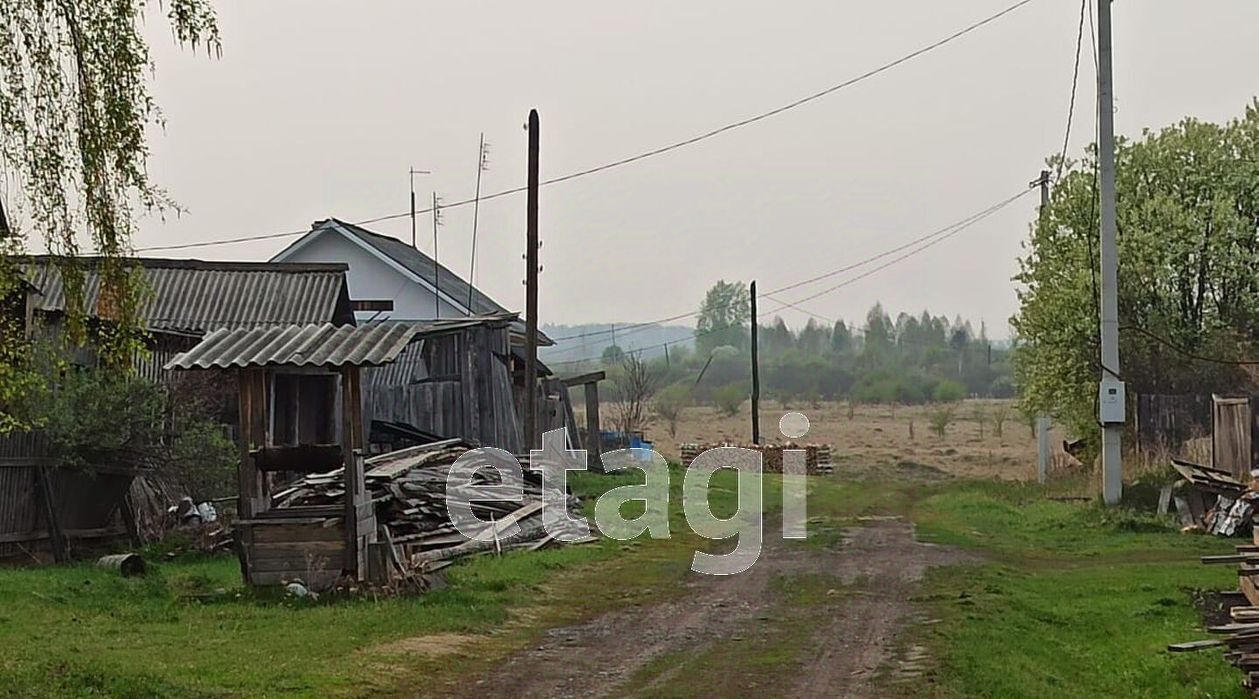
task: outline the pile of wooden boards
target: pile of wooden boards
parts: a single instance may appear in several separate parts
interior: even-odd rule
[[[435,570],[456,557],[489,550],[501,551],[517,548],[537,549],[554,541],[559,532],[547,533],[542,526],[542,490],[540,477],[525,468],[521,500],[505,499],[492,489],[502,483],[494,469],[479,469],[471,487],[461,492],[462,500],[483,523],[470,539],[455,528],[448,513],[447,477],[453,463],[475,445],[456,439],[413,447],[372,457],[365,462],[365,481],[369,498],[376,506],[379,540],[386,545],[391,564],[403,572]],[[341,469],[302,478],[273,496],[274,509],[341,504],[344,494]],[[578,503],[566,492],[566,503],[570,510]]]
[[[1239,592],[1224,593],[1230,622],[1208,626],[1207,631],[1218,636],[1217,638],[1173,644],[1167,648],[1172,652],[1195,651],[1210,648],[1222,648],[1225,652],[1225,659],[1239,668],[1244,674],[1243,685],[1259,698],[1259,583],[1259,536],[1255,536],[1252,544],[1236,546],[1236,554],[1206,556],[1200,557],[1203,564],[1238,564]]]
[[[1166,499],[1173,499],[1182,524],[1187,530],[1200,530],[1223,536],[1231,536],[1243,530],[1251,520],[1255,501],[1259,499],[1259,493],[1251,490],[1226,471],[1172,458],[1172,467],[1183,479],[1165,490],[1164,502],[1160,504],[1160,509],[1166,508]]]
[[[813,475],[830,474],[833,469],[830,445],[802,445],[794,443],[761,445],[734,443],[700,444],[687,443],[680,445],[681,459],[684,466],[688,466],[701,454],[710,449],[721,447],[738,447],[762,452],[762,463],[763,471],[769,473],[783,473],[783,450],[803,450],[806,455],[806,469],[808,474]]]

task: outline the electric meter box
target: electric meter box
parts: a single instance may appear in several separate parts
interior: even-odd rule
[[[1101,380],[1099,387],[1099,422],[1103,425],[1125,424],[1126,419],[1126,392],[1124,382],[1114,378],[1106,377]]]

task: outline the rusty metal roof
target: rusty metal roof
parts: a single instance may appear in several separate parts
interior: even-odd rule
[[[394,362],[412,341],[420,337],[440,335],[480,324],[508,322],[510,315],[409,323],[392,321],[351,326],[326,324],[215,330],[190,350],[177,356],[165,365],[165,369],[197,369],[275,366],[376,366]]]
[[[147,329],[204,333],[214,329],[321,323],[353,323],[345,275],[348,266],[342,264],[293,264],[136,258],[127,261],[143,270],[149,298],[141,314]],[[27,260],[25,267],[27,281],[41,292],[34,295],[36,309],[45,312],[63,312],[66,308],[66,293],[58,261],[48,257],[34,257]],[[84,279],[83,307],[89,316],[95,315],[99,299],[100,283],[97,258],[78,258],[72,262],[80,265]]]

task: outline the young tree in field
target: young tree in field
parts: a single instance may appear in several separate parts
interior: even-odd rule
[[[1238,366],[1192,359],[1189,354],[1225,360],[1254,357],[1259,331],[1259,240],[1256,236],[1259,206],[1254,184],[1259,178],[1259,103],[1252,103],[1242,117],[1221,125],[1189,119],[1159,131],[1147,131],[1137,140],[1122,140],[1117,147],[1119,294],[1121,369],[1130,394],[1234,391],[1248,384]],[[1082,163],[1067,163],[1047,207],[1035,225],[1018,273],[1020,309],[1011,322],[1016,333],[1015,370],[1025,414],[1052,414],[1076,433],[1095,441],[1097,429],[1094,403],[1100,374],[1095,284],[1097,216],[1095,178],[1095,149],[1090,149]]]
[[[952,423],[956,416],[956,407],[952,404],[946,404],[933,409],[929,415],[930,428],[938,437],[943,438],[947,433],[948,428]]]
[[[708,290],[699,312],[696,330],[696,344],[698,352],[701,356],[708,356],[716,347],[729,346],[741,349],[747,346],[747,328],[750,318],[750,301],[747,286],[742,282],[728,282],[721,280]]]
[[[676,438],[678,423],[683,410],[690,402],[688,387],[681,384],[674,384],[662,390],[655,398],[653,405],[653,411],[656,417],[663,421],[671,438]]]
[[[994,435],[999,438],[1003,438],[1004,425],[1010,416],[1010,408],[1007,403],[1002,402],[995,407],[992,413],[992,418],[994,431]]]
[[[0,206],[0,302],[13,297],[21,284],[14,254],[22,251],[27,231],[36,231],[53,254],[73,256],[84,242],[105,260],[101,266],[103,307],[98,309],[107,321],[100,345],[102,363],[120,368],[138,340],[134,331],[140,295],[134,278],[119,260],[129,252],[134,225],[134,208],[163,209],[174,204],[148,177],[146,129],[161,121],[148,87],[153,65],[142,33],[147,5],[141,0],[5,0],[0,3],[0,173],[10,185]],[[164,8],[177,42],[217,54],[221,46],[214,12],[209,0],[167,0]],[[6,327],[0,327],[0,431],[15,426],[9,406],[30,379],[21,365],[23,336],[11,314],[0,312]],[[84,329],[81,301],[82,275],[71,265],[63,265],[70,333],[80,340]]]
[[[659,386],[660,377],[649,365],[636,354],[627,354],[622,361],[618,371],[612,378],[616,398],[612,403],[612,415],[614,423],[618,429],[627,435],[642,428],[650,416],[651,401]]]

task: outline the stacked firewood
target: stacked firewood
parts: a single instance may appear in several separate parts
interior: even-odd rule
[[[466,536],[455,528],[448,510],[447,477],[453,463],[475,445],[459,440],[447,440],[376,456],[366,461],[365,481],[369,499],[375,503],[379,536],[410,568],[431,570],[458,556],[490,550],[501,551],[516,548],[538,548],[550,544],[560,532],[546,533],[542,523],[542,490],[540,477],[525,468],[521,499],[505,499],[499,473],[493,469],[479,469],[469,485],[460,490],[458,501],[469,506],[472,512],[482,523]],[[341,504],[344,493],[341,469],[303,478],[273,496],[274,508],[284,508]],[[568,509],[576,508],[577,500],[566,493]]]
[[[762,452],[762,468],[765,473],[783,473],[783,450],[801,450],[806,452],[806,472],[811,475],[829,474],[833,471],[830,445],[802,445],[794,443],[761,445],[738,443],[727,443],[705,444],[687,443],[680,445],[681,459],[684,466],[688,466],[703,452],[720,447],[736,447],[754,450]]]

